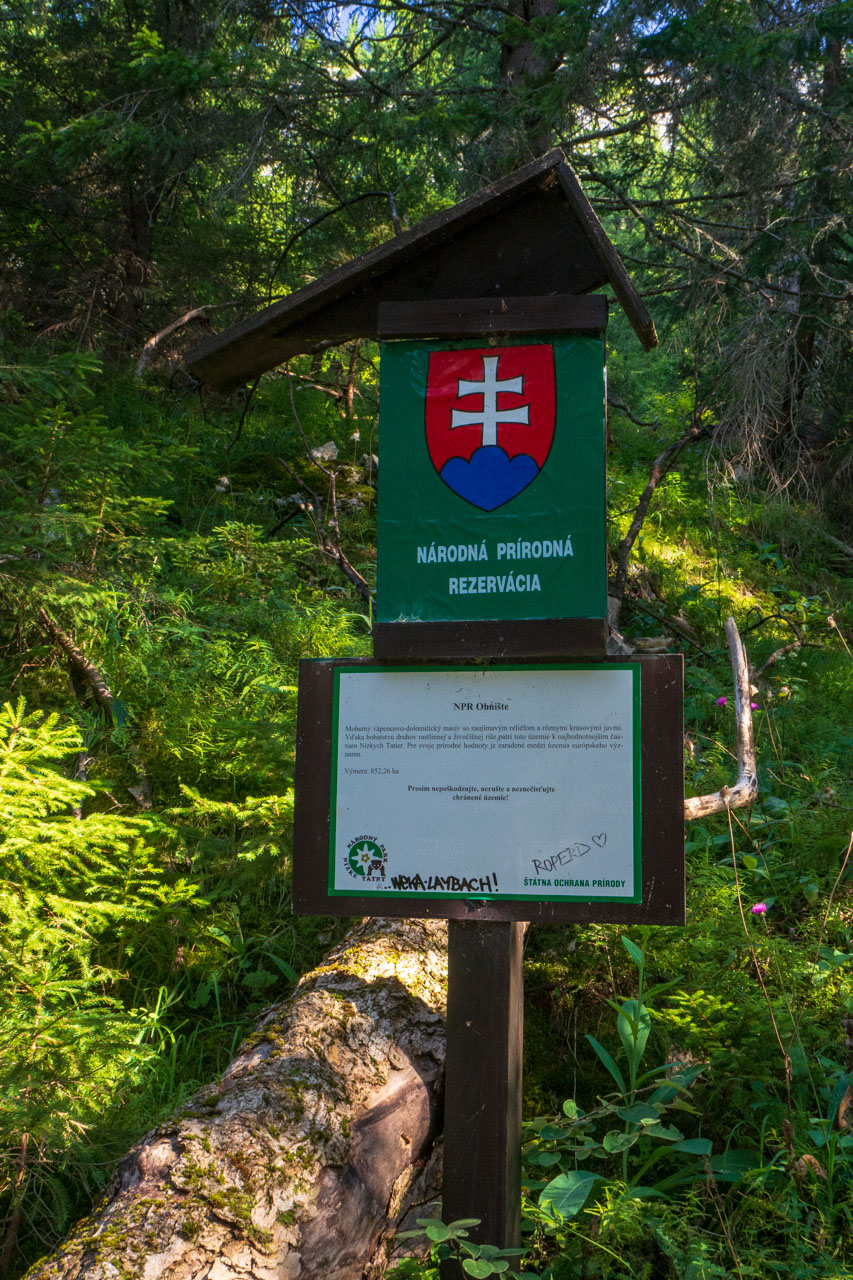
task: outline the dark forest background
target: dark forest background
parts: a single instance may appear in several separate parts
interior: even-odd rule
[[[0,818],[0,1273],[19,1275],[89,1209],[125,1148],[224,1064],[255,1017],[328,949],[340,926],[289,915],[289,835],[297,658],[369,651],[377,464],[378,349],[366,341],[296,359],[228,398],[199,387],[181,365],[189,347],[559,144],[565,151],[654,317],[662,346],[647,357],[616,307],[609,331],[609,533],[612,569],[655,458],[668,460],[627,569],[622,631],[687,655],[687,793],[711,792],[734,778],[731,676],[722,625],[734,614],[752,660],[762,795],[752,812],[690,825],[690,928],[631,931],[648,974],[676,984],[653,999],[648,1055],[698,1068],[677,1140],[689,1145],[647,1166],[617,1145],[602,1149],[597,1197],[550,1225],[537,1207],[536,1177],[575,1157],[586,1131],[531,1130],[528,1268],[547,1276],[841,1276],[849,1274],[853,1168],[850,1092],[853,1018],[850,857],[853,693],[853,361],[850,342],[853,295],[853,17],[849,3],[701,0],[662,5],[623,0],[396,0],[360,5],[258,0],[11,0],[0,7],[0,379]],[[555,1116],[571,1094],[588,1110],[609,1082],[585,1032],[617,1052],[621,1041],[606,998],[637,994],[638,960],[613,926],[534,933],[528,943],[528,1115]]]

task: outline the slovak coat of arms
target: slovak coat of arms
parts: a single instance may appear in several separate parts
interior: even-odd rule
[[[554,352],[550,344],[539,344],[438,351],[430,353],[425,404],[426,441],[431,461],[443,482],[462,499],[485,511],[492,511],[511,501],[534,481],[547,461],[554,435],[556,412]]]

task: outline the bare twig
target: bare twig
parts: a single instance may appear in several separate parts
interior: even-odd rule
[[[269,540],[297,515],[300,513],[300,506],[296,508],[276,522],[265,534],[265,538]]]
[[[621,603],[627,579],[628,563],[633,546],[639,534],[648,511],[653,494],[657,486],[674,464],[685,445],[699,437],[699,429],[691,428],[687,433],[664,449],[655,460],[651,469],[648,483],[637,505],[629,530],[620,542],[617,554],[617,566],[613,581],[607,593]]]
[[[253,382],[245,396],[244,402],[234,437],[225,449],[225,453],[230,453],[231,449],[236,445],[240,438],[245,420],[249,410],[251,403],[260,381],[261,375],[258,375]]]
[[[737,735],[737,779],[733,787],[725,786],[715,793],[685,799],[684,806],[685,822],[753,804],[758,794],[758,786],[749,673],[746,653],[733,616],[726,620],[725,626],[731,657],[734,680]]]
[[[607,400],[607,406],[616,410],[624,415],[632,422],[637,425],[643,427],[656,428],[660,425],[658,420],[644,421],[637,418],[632,412],[628,406],[608,395]]]
[[[207,304],[189,311],[171,323],[147,340],[138,359],[135,373],[136,379],[141,378],[147,365],[162,342],[170,335],[194,320],[202,317],[215,310],[243,305],[240,299],[227,302],[216,304]]]
[[[788,616],[779,612],[775,612],[770,614],[760,616],[757,621],[751,623],[743,628],[743,634],[747,634],[751,631],[759,628],[769,622],[774,620],[778,620],[788,626],[794,634],[797,640],[801,643],[803,642],[802,632],[795,622]],[[750,609],[750,614],[754,611]]]
[[[307,387],[322,392],[337,401],[344,399],[344,391],[338,386],[320,382],[310,375],[302,374],[294,374],[292,371],[288,370],[287,376],[294,377],[301,382]],[[282,371],[277,371],[280,375]]]

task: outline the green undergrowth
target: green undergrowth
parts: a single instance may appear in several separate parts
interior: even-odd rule
[[[687,927],[533,927],[526,942],[524,1227],[520,1257],[479,1248],[472,1223],[425,1226],[431,1258],[402,1264],[400,1277],[436,1277],[439,1258],[455,1253],[468,1276],[528,1274],[554,1280],[598,1277],[687,1280],[779,1276],[839,1280],[853,1269],[853,1115],[850,1110],[853,1014],[853,622],[850,557],[834,552],[819,511],[725,483],[706,443],[689,448],[658,489],[632,559],[621,627],[628,638],[658,636],[685,659],[685,794],[706,794],[733,783],[737,774],[733,677],[723,624],[734,615],[749,654],[760,795],[753,808],[714,816],[687,827]],[[610,546],[623,537],[656,455],[678,434],[679,399],[638,392],[635,409],[660,423],[654,433],[614,416],[609,466]],[[637,1090],[628,1074],[640,1037],[643,1069],[658,1070]],[[638,977],[657,992],[639,999]],[[660,1083],[682,1086],[666,1097]]]
[[[356,423],[340,419],[316,390],[302,397],[298,426],[285,383],[273,383],[262,409],[234,399],[217,410],[105,373],[95,357],[54,352],[32,360],[7,393],[0,433],[6,467],[0,480],[0,708],[0,817],[4,888],[0,897],[0,1039],[3,1091],[0,1117],[0,1257],[12,1276],[53,1246],[106,1184],[116,1161],[141,1134],[224,1068],[261,1009],[284,996],[342,933],[346,922],[292,916],[290,904],[290,850],[298,662],[306,656],[369,652],[369,606],[317,550],[315,485],[327,478],[305,461],[300,429],[319,447],[336,434],[354,451]],[[351,561],[373,574],[372,527],[375,477],[362,468],[339,478],[341,536]],[[107,681],[112,699],[106,713],[91,683],[45,629],[43,613]]]
[[[375,581],[376,352],[363,347],[351,406],[341,390],[350,364],[330,352],[263,380],[255,396],[203,402],[119,377],[88,354],[29,353],[6,393],[0,435],[5,467],[0,479],[0,643],[2,804],[0,1206],[9,1274],[48,1252],[98,1195],[127,1146],[223,1068],[261,1009],[284,996],[341,934],[346,922],[290,914],[290,850],[298,662],[301,657],[370,653],[370,606],[317,543],[330,530],[329,469],[335,472],[340,548],[369,585]],[[633,555],[621,625],[627,638],[660,637],[685,658],[686,793],[703,795],[735,780],[734,698],[724,619],[735,616],[753,667],[760,793],[757,805],[688,827],[688,926],[626,931],[615,926],[531,930],[526,946],[526,1252],[520,1259],[469,1250],[467,1274],[487,1276],[514,1268],[558,1280],[579,1277],[841,1276],[851,1264],[849,1086],[853,907],[847,853],[853,819],[853,626],[849,559],[832,544],[819,511],[728,484],[704,441],[688,447],[659,487]],[[614,412],[609,468],[610,547],[623,536],[655,455],[682,429],[687,393],[657,389],[674,371],[666,359],[644,390],[632,368],[616,368],[643,428]],[[112,696],[109,714],[47,628],[40,612],[103,674]],[[632,1023],[642,1032],[642,1070],[659,1071],[649,1087],[630,1082]]]

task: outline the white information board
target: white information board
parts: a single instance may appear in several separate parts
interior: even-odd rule
[[[640,666],[609,664],[536,667],[336,669],[333,705],[333,742],[329,892],[335,895],[391,894],[410,897],[521,898],[640,902],[642,885],[640,855]]]

